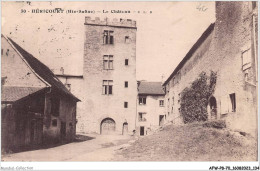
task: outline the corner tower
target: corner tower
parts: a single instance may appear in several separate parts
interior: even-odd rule
[[[82,132],[94,132],[104,134],[114,134],[112,133],[124,134],[131,133],[135,128],[136,106],[137,89],[136,78],[136,30],[137,32],[136,22],[128,19],[126,20],[120,18],[119,22],[116,18],[109,22],[109,19],[101,20],[98,18],[92,21],[90,17],[86,17],[84,25],[85,25],[84,60],[83,72],[84,82],[84,94],[83,105],[84,110],[83,115],[79,117],[78,130]]]

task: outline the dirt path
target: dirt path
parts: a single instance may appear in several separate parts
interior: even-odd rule
[[[2,156],[2,161],[107,161],[112,159],[114,154],[115,149],[120,148],[121,145],[126,144],[134,138],[129,136],[115,135],[86,135],[94,138],[88,141],[80,142],[75,142],[67,144],[52,148],[24,152],[11,154]]]

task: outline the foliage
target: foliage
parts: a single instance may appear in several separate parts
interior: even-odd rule
[[[184,123],[188,123],[196,121],[206,121],[208,116],[207,111],[208,100],[209,98],[214,92],[217,79],[217,74],[214,72],[212,70],[210,76],[207,76],[205,72],[202,72],[196,80],[192,83],[190,87],[186,87],[181,93],[180,102],[180,112],[182,116]]]
[[[214,121],[209,121],[203,124],[203,127],[210,127],[220,129],[226,128],[226,124],[225,120],[212,120]]]

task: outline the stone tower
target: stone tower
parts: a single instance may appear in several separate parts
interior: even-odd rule
[[[127,20],[123,19],[110,21],[107,18],[103,20],[96,18],[92,21],[90,17],[85,17],[85,24],[84,60],[83,73],[84,81],[83,85],[84,99],[82,99],[84,111],[78,118],[78,130],[82,132],[94,132],[104,134],[131,134],[135,128],[136,106],[137,89],[136,76],[136,22],[128,19]]]

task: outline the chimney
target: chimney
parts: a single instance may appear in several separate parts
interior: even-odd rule
[[[60,69],[61,74],[64,75],[64,68],[62,66]]]

